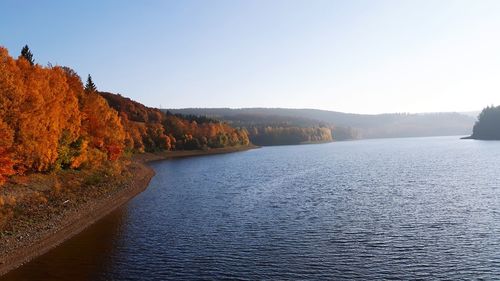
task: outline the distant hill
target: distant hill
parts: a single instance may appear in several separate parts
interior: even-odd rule
[[[476,119],[471,115],[456,113],[433,113],[411,114],[403,113],[370,115],[366,114],[355,114],[324,110],[308,109],[264,108],[244,108],[240,109],[218,108],[188,108],[184,109],[169,109],[171,113],[190,114],[223,120],[237,127],[268,126],[325,127],[332,128],[333,137],[338,140],[354,138],[381,138],[404,137],[441,136],[450,135],[468,135]]]

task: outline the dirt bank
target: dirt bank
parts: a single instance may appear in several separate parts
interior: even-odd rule
[[[111,194],[101,200],[95,201],[90,201],[63,212],[61,216],[54,218],[54,221],[48,224],[48,229],[41,230],[37,227],[33,227],[34,233],[25,233],[20,239],[16,238],[11,239],[7,249],[2,253],[0,260],[0,276],[13,269],[48,251],[68,239],[77,234],[128,201],[136,195],[143,191],[147,186],[154,174],[153,170],[144,165],[133,165],[133,171],[136,176],[125,186]]]
[[[136,155],[128,166],[128,172],[133,176],[120,183],[113,181],[114,187],[108,189],[103,193],[97,194],[83,194],[84,200],[65,200],[53,206],[33,222],[22,222],[22,230],[8,236],[1,232],[0,241],[0,276],[45,253],[72,237],[121,206],[146,189],[151,179],[154,175],[154,171],[146,165],[147,162],[175,158],[235,152],[251,149],[257,147],[239,147],[215,149],[203,151],[178,151],[158,153],[147,153]],[[82,197],[82,193],[77,196]]]

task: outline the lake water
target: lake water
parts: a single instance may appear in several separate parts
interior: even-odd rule
[[[244,152],[156,162],[153,166],[157,173],[147,190],[125,206],[54,250],[6,276],[1,280],[214,280],[229,279],[238,280],[429,279],[500,279],[500,142],[488,141],[460,140],[456,137],[385,139],[296,146],[268,147]]]

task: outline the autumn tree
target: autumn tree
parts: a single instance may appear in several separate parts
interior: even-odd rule
[[[11,150],[13,142],[13,131],[4,121],[0,119],[0,185],[4,183],[7,177],[15,173],[13,168],[14,162],[12,152]]]
[[[26,45],[22,48],[21,53],[21,57],[22,57],[27,60],[30,64],[32,67],[34,64],[34,60],[33,55],[31,51],[28,46],[29,45]]]
[[[65,73],[60,67],[46,68],[36,65],[31,67],[26,60],[22,59],[15,62],[15,66],[11,70],[11,74],[17,84],[14,88],[17,93],[11,97],[11,105],[10,112],[14,118],[5,119],[15,132],[16,154],[20,161],[15,165],[21,170],[45,171],[52,168],[58,157],[58,147],[63,131],[67,131],[70,139],[75,140],[79,136],[80,122],[77,96],[68,86]]]
[[[89,92],[81,98],[81,110],[83,114],[82,123],[83,134],[90,142],[90,147],[98,150],[104,152],[109,160],[115,160],[120,156],[124,149],[126,136],[118,114],[115,110],[109,107],[105,99],[96,92]]]
[[[0,161],[3,167],[10,169],[10,163],[14,164],[14,169],[20,173],[27,171],[46,171],[56,168],[78,168],[84,163],[90,161],[105,161],[117,159],[122,154],[124,143],[124,132],[117,112],[110,108],[104,99],[96,91],[89,94],[84,94],[84,88],[80,78],[72,69],[60,67],[45,67],[38,65],[31,65],[27,59],[22,58],[15,60],[10,57],[6,49],[0,47],[0,119],[4,127],[9,129],[2,130],[0,138],[8,140],[12,138],[12,146],[6,145],[7,141],[0,141]],[[0,174],[7,174],[6,170],[1,170]],[[7,162],[10,157],[12,161]]]

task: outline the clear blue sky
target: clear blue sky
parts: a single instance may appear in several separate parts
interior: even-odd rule
[[[89,72],[100,90],[117,92],[151,106],[169,108],[192,107],[272,107],[315,108],[362,113],[401,112],[458,111],[478,110],[489,104],[500,104],[500,1],[424,1],[378,1],[374,0],[316,1],[231,0],[225,1],[147,1],[35,1],[1,0],[0,5],[0,43],[16,57],[24,43],[30,46],[37,62],[72,66],[84,79]]]

